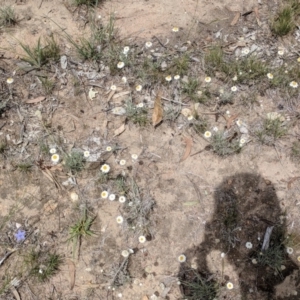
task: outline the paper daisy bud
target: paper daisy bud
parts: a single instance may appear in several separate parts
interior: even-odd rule
[[[102,191],[101,194],[101,198],[105,199],[108,198],[108,192],[106,191]]]
[[[128,46],[125,46],[123,50],[123,54],[127,55],[130,49]]]
[[[133,160],[137,160],[138,159],[138,155],[136,154],[132,154],[131,156]]]
[[[7,78],[6,82],[9,84],[12,84],[14,81],[14,79],[12,78]]]
[[[177,27],[173,27],[172,30],[174,32],[178,32],[179,30],[179,28]]]
[[[107,164],[105,164],[101,166],[101,171],[104,173],[108,173],[110,170],[110,166]]]
[[[181,264],[182,263],[186,261],[186,256],[183,254],[182,254],[178,256],[178,260]]]
[[[272,77],[274,77],[272,73],[267,73],[268,80],[269,78],[270,80],[274,78]]]
[[[121,78],[122,81],[125,85],[127,82],[127,78],[125,76]]]
[[[146,241],[146,240],[145,236],[140,236],[139,239],[140,244],[141,243],[145,243]]]
[[[121,253],[122,256],[126,258],[126,256],[127,258],[130,254],[128,250],[123,250]]]
[[[60,162],[59,161],[60,158],[58,154],[53,154],[51,157],[51,161],[54,163]]]
[[[175,75],[174,78],[175,80],[179,80],[180,79],[180,75]]]

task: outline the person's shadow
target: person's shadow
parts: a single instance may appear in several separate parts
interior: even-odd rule
[[[232,265],[239,278],[239,284],[241,292],[241,299],[275,299],[275,286],[280,283],[297,268],[296,264],[288,257],[286,245],[286,225],[284,213],[281,211],[275,189],[271,182],[258,175],[249,173],[240,173],[233,176],[227,177],[216,189],[214,195],[215,208],[211,220],[206,224],[204,240],[199,246],[187,249],[185,253],[188,261],[180,266],[179,277],[183,283],[181,289],[184,296],[193,299],[210,299],[208,295],[202,298],[200,292],[195,290],[195,284],[211,283],[215,280],[224,285],[233,278],[229,274],[219,275],[214,277],[209,270],[207,262],[207,256],[213,250],[218,250],[225,254],[224,261]],[[190,261],[196,261],[197,269],[191,269]],[[214,299],[214,292],[210,298]],[[220,256],[220,265],[223,260]]]

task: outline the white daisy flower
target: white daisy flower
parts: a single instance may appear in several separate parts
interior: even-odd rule
[[[139,236],[139,238],[138,238],[140,243],[145,243],[146,241],[146,237],[142,235],[143,236]]]
[[[117,66],[120,70],[121,69],[125,66],[125,63],[123,62],[118,62]]]
[[[14,79],[12,78],[7,78],[6,82],[9,84],[12,84],[14,81]]]
[[[296,81],[292,81],[292,83],[291,81],[289,85],[291,86],[289,87],[296,88],[298,87],[298,83]]]
[[[120,196],[119,198],[119,202],[122,203],[126,202],[126,197],[124,196]]]
[[[90,156],[90,152],[88,151],[84,151],[83,155],[84,155],[85,158],[88,158]]]
[[[49,150],[50,154],[55,154],[57,152],[56,148],[52,148]]]
[[[233,290],[233,284],[230,282],[229,281],[226,285],[227,289],[231,290],[232,288]]]
[[[118,216],[116,219],[116,220],[118,224],[122,224],[124,220],[122,216]]]
[[[146,47],[147,48],[151,48],[152,46],[152,42],[148,41],[148,43],[147,41],[145,45]]]
[[[232,92],[236,92],[237,91],[237,87],[236,86],[232,86],[231,89]]]
[[[125,46],[123,50],[123,54],[127,55],[130,49],[128,46]]]
[[[186,256],[183,254],[182,254],[178,256],[178,261],[181,263],[186,262]]]
[[[247,242],[245,245],[247,249],[252,249],[253,245],[251,242]]]
[[[101,194],[101,198],[105,199],[108,198],[108,194],[109,195],[107,191],[102,191]]]
[[[140,85],[138,85],[135,87],[136,91],[140,92],[142,90],[142,86]]]
[[[274,78],[273,74],[271,73],[267,73],[268,80],[269,78],[270,80]]]
[[[58,163],[60,158],[58,154],[53,154],[51,157],[51,161],[54,163]]]
[[[206,138],[210,138],[212,135],[210,131],[206,131],[204,134],[205,139]]]
[[[133,160],[137,160],[138,159],[138,155],[136,154],[132,154],[131,157]]]
[[[180,79],[180,75],[175,75],[174,78],[175,80],[179,80]]]
[[[238,79],[236,75],[232,78],[233,81],[237,81],[237,79]]]
[[[116,197],[115,194],[110,194],[108,198],[109,198],[110,201],[114,201]]]
[[[204,77],[206,78],[204,79],[206,83],[210,83],[211,81],[211,77],[207,76],[208,77]]]
[[[179,30],[179,28],[177,27],[173,27],[172,30],[174,32],[178,32]]]
[[[116,85],[112,85],[110,88],[112,91],[116,91],[117,88]]]
[[[106,148],[107,153],[108,152],[112,151],[112,147],[108,146]]]
[[[145,107],[144,106],[144,103],[142,101],[140,104],[139,102],[136,106],[136,107],[141,108]]]
[[[122,159],[123,160],[120,160],[119,164],[120,162],[120,165],[124,166],[126,164],[126,160]]]
[[[170,75],[169,75],[165,77],[165,79],[168,83],[169,82],[172,80],[172,76]]]
[[[128,250],[123,250],[121,253],[121,255],[125,258],[127,258],[130,254]]]
[[[287,247],[286,250],[289,255],[293,254],[293,250],[294,252],[293,248],[289,247]]]
[[[100,169],[103,173],[108,173],[110,170],[110,166],[107,164],[103,164]]]

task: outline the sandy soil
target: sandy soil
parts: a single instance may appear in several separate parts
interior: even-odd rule
[[[234,181],[236,190],[241,189],[239,213],[247,220],[249,216],[249,207],[243,211],[243,194],[252,189],[256,189],[257,181],[243,191],[243,173],[255,174],[274,189],[274,202],[262,211],[267,214],[269,209],[276,207],[274,222],[282,215],[284,219],[282,226],[284,231],[295,235],[299,229],[299,165],[291,161],[288,155],[289,139],[284,140],[277,148],[250,143],[237,155],[226,157],[218,157],[210,151],[204,151],[181,161],[185,151],[184,137],[191,137],[193,141],[192,154],[205,148],[208,142],[190,130],[164,122],[156,128],[148,127],[144,129],[127,122],[123,134],[114,137],[115,131],[124,123],[125,117],[112,115],[106,110],[110,84],[122,82],[119,77],[98,79],[104,89],[95,87],[98,93],[93,101],[88,100],[85,93],[74,94],[70,75],[62,76],[54,97],[48,97],[45,101],[28,105],[25,101],[41,96],[41,91],[30,87],[30,82],[35,82],[35,76],[19,76],[16,83],[22,86],[16,109],[6,112],[0,119],[1,137],[9,137],[13,159],[2,157],[0,161],[0,218],[13,215],[1,230],[1,258],[6,250],[4,232],[12,233],[17,223],[30,230],[31,235],[18,253],[14,253],[0,268],[2,283],[10,269],[10,264],[15,265],[21,262],[22,255],[30,248],[38,248],[44,251],[54,249],[65,258],[58,274],[45,283],[25,282],[17,288],[20,299],[117,299],[122,293],[122,298],[131,300],[160,299],[178,300],[183,298],[182,287],[177,283],[186,266],[200,270],[216,274],[219,279],[222,272],[221,252],[227,252],[211,224],[218,218],[218,200],[216,191],[224,187],[224,183]],[[179,40],[186,36],[199,45],[211,43],[220,28],[231,37],[233,32],[238,36],[244,27],[257,26],[255,18],[243,19],[234,26],[229,26],[237,12],[245,13],[259,4],[253,1],[212,1],[176,0],[120,1],[112,0],[100,5],[96,12],[104,20],[108,20],[109,14],[114,13],[121,36],[131,41],[144,43],[157,37],[161,40],[173,39],[171,29],[175,26],[180,28]],[[41,111],[43,120],[50,123],[56,136],[60,137],[65,148],[88,150],[93,154],[104,153],[107,146],[118,145],[122,150],[112,154],[104,161],[111,166],[112,177],[120,175],[135,179],[144,196],[155,200],[155,205],[151,214],[152,230],[144,244],[138,242],[138,234],[129,235],[127,226],[118,225],[115,218],[124,212],[124,204],[99,197],[104,186],[98,183],[98,164],[90,161],[89,167],[76,177],[77,185],[62,185],[70,176],[59,167],[50,170],[59,184],[55,185],[38,166],[38,144],[35,138],[44,129],[36,111]],[[34,43],[41,36],[57,34],[64,53],[72,54],[71,45],[65,42],[57,24],[71,35],[78,38],[88,32],[88,14],[84,8],[75,8],[64,1],[59,0],[29,1],[16,1],[2,0],[3,3],[13,5],[20,21],[16,27],[0,32],[2,81],[13,75],[22,52],[18,42]],[[244,248],[235,256],[226,255],[224,267],[225,280],[234,283],[231,291],[222,286],[220,299],[240,299],[247,294],[247,288],[243,285],[247,280],[246,267],[251,269],[251,274],[256,273],[250,264],[241,266],[234,260],[249,255]],[[68,240],[69,226],[79,219],[80,206],[86,202],[96,218],[92,228],[96,235],[83,240],[78,259],[74,259],[72,245]],[[288,272],[276,284],[277,296],[292,300],[299,288],[296,284],[300,247],[295,247],[294,254],[288,257]],[[231,115],[242,114],[244,121],[251,125],[257,117],[276,109],[272,99],[263,97],[260,104],[248,111],[238,106],[228,106]],[[128,261],[128,271],[132,280],[114,288],[110,286],[112,270],[123,261],[121,251],[129,248],[135,250]],[[13,160],[35,161],[35,166],[31,173],[23,173],[14,168]],[[246,220],[239,237],[241,247],[248,241]],[[211,123],[220,129],[226,126],[224,119],[214,120],[214,116],[209,116]],[[267,3],[262,3],[259,8],[261,21],[267,15],[269,8]],[[136,96],[136,104],[154,96],[148,91],[144,91],[140,96]],[[247,299],[267,299],[263,293],[252,290]],[[265,225],[261,226],[250,238],[263,238]],[[251,195],[251,206],[256,206],[258,201],[264,201],[264,197]],[[183,265],[176,260],[181,253],[187,255],[187,262]],[[0,299],[17,299],[12,292],[8,292]],[[23,124],[26,124],[24,139],[18,144]],[[74,288],[69,287],[74,269],[76,276]],[[73,191],[79,195],[79,201],[72,201],[70,196]],[[116,107],[121,101],[117,98],[111,100]],[[126,166],[119,165],[121,158],[126,160]],[[127,91],[128,87],[122,86],[118,92]],[[112,192],[114,187],[109,184],[105,187]],[[131,154],[138,154],[138,160],[132,159]],[[204,251],[203,257],[199,260],[199,251]],[[43,161],[46,170],[50,162]],[[12,208],[16,208],[17,214],[12,214]],[[236,184],[234,178],[241,178]]]

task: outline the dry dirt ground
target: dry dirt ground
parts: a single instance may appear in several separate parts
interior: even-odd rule
[[[291,112],[287,103],[278,101],[274,93],[259,95],[258,102],[250,105],[238,103],[225,104],[222,108],[228,118],[215,118],[214,107],[200,107],[201,112],[207,112],[210,128],[225,129],[231,116],[237,116],[252,128],[258,119],[270,112],[279,111],[278,103],[284,107],[281,113],[295,120],[286,136],[273,146],[261,144],[252,137],[239,153],[221,157],[210,151],[207,140],[187,126],[186,118],[182,115],[174,122],[165,120],[155,128],[150,125],[141,127],[127,120],[125,116],[111,114],[112,107],[122,106],[127,98],[121,92],[129,92],[135,104],[149,104],[150,119],[158,85],[148,86],[144,82],[142,92],[135,92],[135,74],[112,75],[105,66],[99,69],[77,59],[72,46],[64,36],[63,30],[79,41],[79,37],[89,33],[87,7],[77,8],[62,0],[0,0],[1,4],[13,6],[20,22],[14,27],[2,29],[0,33],[0,50],[1,94],[11,94],[9,107],[0,117],[0,139],[6,146],[0,158],[0,259],[15,249],[0,265],[0,299],[134,299],[184,299],[187,291],[179,281],[191,279],[191,267],[218,283],[219,289],[218,299],[299,299],[300,292],[298,271],[300,251],[297,235],[299,231],[299,164],[290,159],[291,140],[299,138],[299,121]],[[241,1],[151,0],[121,1],[111,0],[101,5],[93,12],[102,22],[108,22],[110,14],[114,13],[122,44],[141,49],[147,41],[152,41],[154,49],[166,43],[192,46],[203,51],[220,36],[227,45],[236,45],[240,38],[248,39],[252,31],[258,32],[256,42],[262,47],[270,47],[270,52],[277,52],[278,47],[289,49],[296,44],[294,36],[277,41],[270,35],[259,38],[259,33],[267,30],[270,13],[276,9],[277,3],[261,1]],[[68,56],[68,66],[63,70],[59,62],[51,71],[56,84],[52,95],[45,95],[39,79],[42,70],[24,70],[20,57],[24,55],[19,42],[34,45],[39,37],[56,35],[63,53]],[[284,235],[291,233],[293,253],[284,257],[284,263],[276,274],[267,267],[257,268],[252,261],[263,240],[267,227],[274,225]],[[43,283],[28,273],[28,264],[23,263],[31,250],[36,253],[58,253],[63,260],[58,272]],[[53,166],[50,153],[43,153],[44,146],[50,148],[55,147],[61,157],[72,150],[91,152],[83,171],[74,174],[65,170],[63,162]],[[69,241],[69,229],[82,217],[85,210],[95,218],[91,227],[93,236],[83,237],[79,246]],[[148,224],[140,224],[125,218],[129,213],[135,196],[151,207],[146,216]],[[239,217],[239,226],[230,228],[238,234],[230,235],[219,221],[231,211]],[[125,203],[100,198],[103,190],[116,194],[118,198],[123,192],[128,198]],[[172,99],[177,86],[173,83],[162,88],[163,98]],[[237,12],[246,13],[258,6],[260,15],[249,14],[230,26]],[[100,181],[100,168],[105,163],[110,166],[109,181]],[[14,235],[20,227],[26,231],[26,240],[17,244]],[[117,179],[124,179],[129,190],[119,191],[115,183]],[[193,107],[192,101],[185,97],[177,97],[177,102],[182,100],[188,109]],[[122,256],[121,251],[132,248],[133,252],[127,259]],[[20,166],[24,162],[32,164],[27,173]],[[191,155],[185,156],[187,145],[192,142]],[[93,99],[88,98],[92,86],[97,93]],[[121,214],[125,220],[120,226],[115,220]],[[14,277],[21,281],[15,286],[8,284]],[[181,264],[177,258],[183,253],[187,261]],[[120,78],[127,75],[130,84],[123,84]],[[6,81],[9,76],[15,79],[9,88]],[[180,27],[176,38],[172,30],[173,26]],[[138,243],[141,235],[146,235],[146,243]],[[245,247],[247,241],[253,244],[252,250]],[[233,283],[233,289],[226,289],[227,282]],[[109,87],[117,84],[117,90],[112,92]],[[299,101],[292,108],[299,111]],[[206,74],[199,73],[202,82]],[[132,159],[132,154],[138,154],[138,159]],[[44,101],[33,100],[45,96]],[[37,267],[43,272],[43,263]],[[106,151],[107,147],[112,147],[114,151]],[[164,107],[171,103],[165,100]],[[126,159],[125,166],[119,163]],[[201,63],[195,59],[192,64]],[[212,83],[218,87],[218,80]],[[75,77],[80,81],[75,85]],[[229,238],[232,248],[228,247]]]

